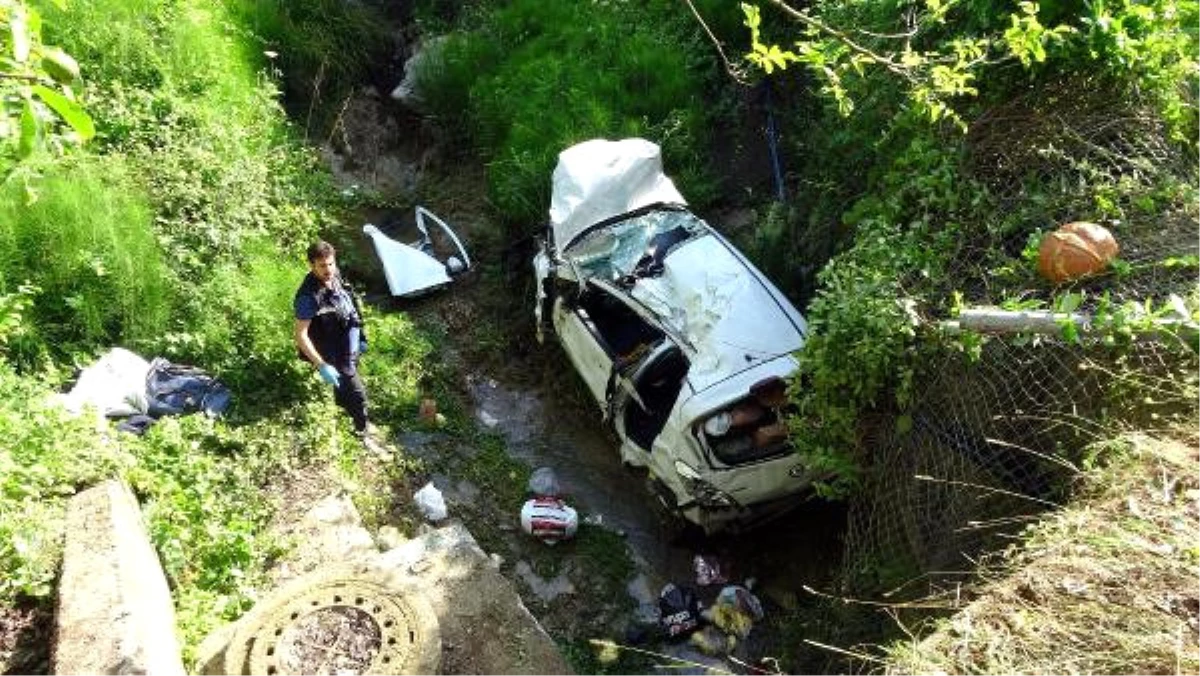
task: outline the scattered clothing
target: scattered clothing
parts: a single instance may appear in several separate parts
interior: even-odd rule
[[[139,436],[143,436],[155,422],[154,418],[148,415],[140,414],[136,414],[122,421],[117,427],[118,431],[130,433]]]
[[[215,378],[198,367],[172,363],[161,357],[152,360],[146,378],[146,397],[148,405],[148,412],[151,416],[176,415],[202,411],[210,417],[219,417],[229,405],[232,397],[230,390]]]
[[[684,637],[698,628],[700,620],[700,604],[695,592],[689,587],[667,583],[661,590],[659,599],[660,623],[667,636],[672,639]]]

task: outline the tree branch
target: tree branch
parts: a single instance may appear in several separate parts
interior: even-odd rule
[[[724,65],[726,72],[739,84],[745,86],[749,85],[742,72],[735,68],[729,60],[724,52],[722,44],[711,30],[698,11],[691,0],[684,0],[695,17],[702,27],[717,51]]]
[[[891,58],[883,56],[857,43],[845,33],[826,24],[804,12],[795,9],[781,0],[767,0],[772,4],[779,8],[794,19],[812,28],[837,40],[855,52],[868,58],[907,80],[913,81],[914,77],[908,68],[894,62]]]

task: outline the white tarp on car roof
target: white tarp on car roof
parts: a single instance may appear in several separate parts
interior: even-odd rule
[[[552,179],[552,194],[550,210],[550,222],[556,248],[561,252],[576,235],[592,224],[655,203],[687,204],[668,177],[663,174],[660,148],[652,142],[637,138],[614,141],[596,139],[577,144],[561,152]]]

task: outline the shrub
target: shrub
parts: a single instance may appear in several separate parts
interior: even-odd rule
[[[279,250],[266,240],[260,239],[246,246],[240,260],[219,263],[208,270],[208,278],[197,283],[185,307],[184,315],[192,320],[186,325],[180,326],[162,342],[168,353],[179,359],[197,364],[220,375],[233,391],[237,401],[253,409],[305,395],[300,383],[302,372],[293,342],[293,296],[306,270],[298,258],[291,261],[279,258]]]
[[[691,17],[679,14],[678,7],[658,4],[636,9],[605,3],[547,3],[519,0],[504,6],[479,10],[463,20],[464,29],[450,35],[435,56],[424,63],[417,79],[433,113],[458,139],[466,139],[489,163],[489,196],[504,221],[528,230],[543,222],[549,202],[550,176],[561,149],[590,138],[641,136],[662,144],[668,170],[689,200],[702,207],[716,196],[706,159],[711,105],[705,88],[714,72],[712,64],[699,58]]]
[[[78,490],[98,481],[118,475],[133,464],[133,459],[116,445],[99,436],[89,416],[71,417],[50,401],[51,390],[37,381],[16,375],[9,365],[0,362],[0,385],[6,396],[0,399],[0,435],[5,441],[0,448],[0,568],[6,572],[0,578],[0,603],[11,603],[18,594],[43,599],[51,595],[61,560],[66,500]]]

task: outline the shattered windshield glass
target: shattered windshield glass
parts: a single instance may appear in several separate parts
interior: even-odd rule
[[[688,211],[661,210],[652,212],[598,229],[571,246],[566,256],[577,266],[582,277],[612,280],[634,273],[636,268],[645,266],[644,258],[651,257],[661,260],[671,248],[704,232],[702,221]]]

